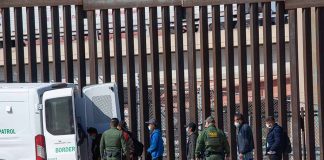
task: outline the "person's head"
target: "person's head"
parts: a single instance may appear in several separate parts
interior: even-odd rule
[[[196,128],[196,124],[192,122],[190,122],[186,127],[187,132],[190,134],[195,132],[197,127]]]
[[[127,123],[124,121],[120,121],[117,127],[118,130],[126,131],[127,129]]]
[[[210,116],[205,120],[205,128],[209,127],[211,125],[215,125],[215,121],[214,117]]]
[[[157,127],[158,122],[157,121],[156,119],[152,119],[149,121],[145,123],[148,124],[148,128],[151,132],[155,130]]]
[[[266,123],[266,127],[268,128],[272,128],[275,123],[275,121],[274,117],[270,116],[268,118],[267,117],[265,121]]]
[[[235,113],[234,120],[234,124],[237,128],[238,127],[244,123],[244,119],[242,114],[238,113],[236,115]]]
[[[114,128],[118,128],[117,127],[119,123],[119,120],[116,118],[112,118],[110,123],[110,127]]]
[[[91,139],[95,139],[98,133],[97,129],[92,127],[91,127],[87,129],[87,133],[88,133]]]

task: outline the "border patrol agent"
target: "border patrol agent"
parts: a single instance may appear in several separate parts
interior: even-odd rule
[[[205,128],[199,135],[197,141],[196,149],[195,153],[197,158],[203,158],[203,157],[207,160],[224,160],[225,156],[229,156],[230,152],[230,150],[228,142],[225,133],[221,130],[215,127],[215,121],[213,117],[208,117],[205,122]]]
[[[111,118],[110,126],[111,128],[103,133],[102,138],[100,144],[100,153],[104,160],[121,160],[123,155],[126,156],[128,155],[128,152],[125,139],[124,138],[121,131],[118,130],[117,127],[119,123],[119,121],[117,118],[113,118],[112,120]]]

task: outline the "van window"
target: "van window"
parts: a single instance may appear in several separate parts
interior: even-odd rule
[[[73,111],[72,104],[72,97],[61,97],[59,98],[55,98],[46,100],[45,103],[45,111],[46,115],[45,120],[46,118],[46,127],[48,132],[54,135],[62,135],[75,134],[74,127]]]

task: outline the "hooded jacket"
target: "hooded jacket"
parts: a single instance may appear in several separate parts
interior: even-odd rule
[[[156,129],[151,133],[150,138],[150,146],[147,150],[147,152],[151,154],[152,158],[152,159],[156,159],[163,156],[164,148],[163,142],[162,135],[161,131],[158,129]]]

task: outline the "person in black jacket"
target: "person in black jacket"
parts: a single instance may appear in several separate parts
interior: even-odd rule
[[[237,128],[237,140],[238,158],[240,160],[252,160],[253,158],[253,153],[254,146],[253,135],[251,127],[245,122],[242,114],[236,114],[234,117],[234,123]]]
[[[195,123],[192,122],[190,123],[186,126],[186,130],[188,135],[188,138],[186,147],[187,151],[187,160],[194,160],[195,158],[195,151],[197,138],[198,136],[196,130],[197,127]]]
[[[269,127],[269,132],[267,136],[266,145],[266,153],[269,157],[270,160],[281,160],[282,156],[282,152],[283,132],[281,127],[276,123],[275,124],[275,119],[272,117],[268,117],[266,120],[266,125],[268,129]]]
[[[100,152],[100,143],[102,135],[103,134],[98,134],[98,132],[96,128],[91,127],[87,129],[87,131],[89,135],[89,136],[92,140],[92,145],[91,149],[92,153],[92,160],[99,160],[101,159]]]

